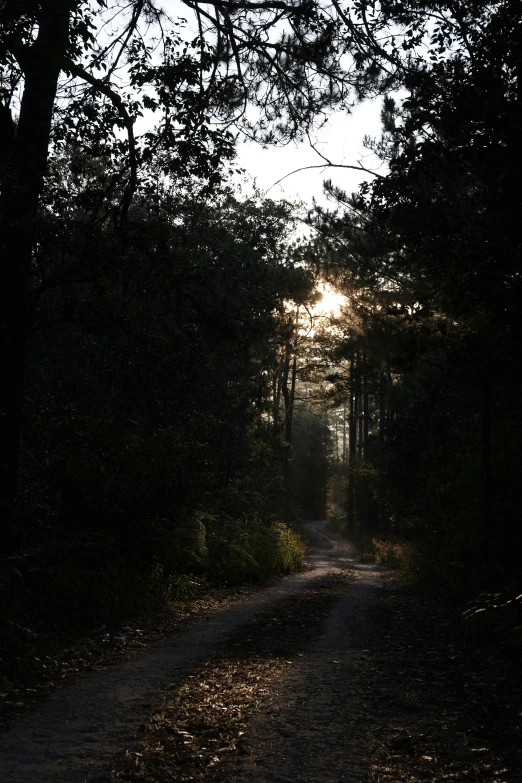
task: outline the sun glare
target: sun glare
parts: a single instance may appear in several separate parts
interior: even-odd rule
[[[319,285],[318,290],[322,294],[322,298],[317,303],[314,308],[314,315],[322,315],[332,317],[338,316],[343,308],[348,305],[348,301],[347,297],[340,293],[328,283],[326,282]]]

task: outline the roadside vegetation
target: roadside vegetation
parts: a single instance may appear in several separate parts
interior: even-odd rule
[[[371,562],[383,567],[398,570],[403,577],[411,579],[418,575],[419,565],[419,556],[412,541],[402,540],[396,540],[370,535],[359,530],[348,530],[345,519],[331,514],[329,517],[328,528],[333,532],[348,538],[356,545],[360,562]]]
[[[514,208],[521,200],[513,176],[513,165],[519,166],[520,150],[513,133],[521,117],[519,39],[512,36],[513,4],[500,3],[468,10],[464,26],[454,25],[455,39],[440,17],[440,37],[427,62],[405,79],[406,98],[389,95],[383,101],[381,136],[366,143],[390,173],[379,175],[353,195],[327,182],[330,207],[316,210],[309,219],[317,234],[309,254],[325,276],[347,297],[347,306],[318,340],[322,341],[321,358],[332,386],[329,393],[336,415],[340,444],[334,469],[333,500],[343,507],[349,532],[370,539],[376,558],[408,560],[403,541],[413,548],[419,574],[425,581],[453,592],[464,602],[483,592],[509,596],[514,602],[521,591],[522,526],[517,522],[522,501],[519,473],[522,462],[521,389],[518,362],[521,323],[520,242]],[[418,16],[412,27],[420,34],[423,23]]]

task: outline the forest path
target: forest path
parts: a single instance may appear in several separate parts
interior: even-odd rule
[[[153,645],[134,659],[93,674],[81,682],[54,694],[0,737],[0,783],[286,783],[443,783],[466,780],[476,783],[522,783],[522,765],[519,678],[511,664],[481,654],[470,662],[469,650],[454,650],[453,613],[442,599],[416,585],[405,586],[390,573],[356,561],[353,546],[326,529],[326,522],[313,522],[308,527],[316,546],[309,560],[309,571],[287,578],[232,607],[215,612],[169,641]]]
[[[259,613],[271,608],[289,596],[303,592],[339,570],[355,567],[353,546],[325,530],[326,522],[309,523],[309,531],[317,545],[309,559],[310,570],[284,579],[237,606],[213,614],[173,639],[153,646],[137,658],[93,674],[83,681],[55,693],[35,710],[22,718],[0,738],[0,780],[4,783],[76,783],[92,779],[126,748],[164,698],[166,690],[182,682],[193,668],[213,651],[225,644],[230,637]],[[350,611],[359,611],[365,593],[375,578],[371,568],[366,568],[351,594]],[[338,622],[333,614],[328,628],[339,630]]]
[[[344,780],[356,783],[366,780],[365,749],[368,730],[367,707],[359,697],[356,685],[359,651],[367,646],[369,629],[365,629],[369,599],[381,582],[383,570],[371,564],[363,564],[353,560],[355,552],[352,544],[326,529],[326,522],[320,522],[309,525],[310,532],[323,538],[326,546],[330,545],[345,564],[356,571],[356,579],[349,591],[336,602],[320,635],[304,648],[288,672],[282,684],[271,696],[272,705],[260,712],[250,724],[250,753],[230,779],[237,783],[336,783]]]

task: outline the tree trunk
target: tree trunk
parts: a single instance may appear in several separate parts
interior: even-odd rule
[[[384,459],[386,444],[386,422],[387,400],[387,374],[381,365],[379,384],[379,450],[378,454],[379,466],[379,482],[382,486],[383,481]],[[377,500],[375,503],[375,511],[374,515],[377,527],[382,530],[385,521],[381,505]]]
[[[285,346],[285,356],[281,384],[281,389],[284,401],[285,411],[285,439],[288,449],[284,465],[284,484],[285,490],[284,513],[284,522],[289,524],[291,515],[292,486],[292,453],[291,449],[292,435],[293,411],[295,394],[297,365],[296,346],[293,349],[294,355],[292,361],[292,345],[290,339],[288,339]]]
[[[355,408],[354,404],[355,392],[354,384],[355,366],[354,368],[355,360],[353,353],[350,363],[350,389],[349,412],[348,449],[348,470],[347,503],[347,524],[349,529],[354,527],[354,477],[353,472],[356,444],[355,419]]]
[[[481,489],[482,511],[484,530],[487,539],[489,539],[491,531],[491,439],[492,397],[491,380],[488,372],[485,372],[482,384],[481,440]]]
[[[10,149],[4,149],[2,154],[0,216],[1,223],[0,310],[0,348],[3,381],[0,385],[0,500],[6,519],[12,519],[16,500],[25,369],[25,337],[28,325],[30,282],[32,254],[36,239],[36,221],[49,149],[51,125],[59,75],[69,39],[70,3],[63,0],[49,0],[40,14],[37,37],[29,48],[14,52],[24,73],[24,86],[16,132],[11,134]],[[2,535],[7,552],[13,546],[12,525]],[[4,127],[10,120],[8,108],[2,107]]]
[[[285,436],[286,441],[290,444],[292,440],[292,429],[294,406],[296,381],[297,359],[295,353],[294,355],[292,365],[291,381],[289,405],[287,409]]]
[[[343,407],[343,439],[342,458],[342,462],[345,466],[347,457],[346,450],[347,445],[346,420],[346,402]]]
[[[285,439],[288,445],[288,452],[287,459],[285,463],[285,493],[286,497],[285,501],[284,518],[285,523],[289,524],[291,520],[292,494],[292,489],[293,457],[291,445],[292,441],[292,428],[296,381],[297,359],[295,353],[292,364],[291,384],[289,396],[289,403],[285,411]]]
[[[364,460],[368,462],[369,419],[369,397],[366,358],[366,351],[363,351],[363,450]],[[370,504],[368,483],[365,478],[363,490],[363,522],[365,531],[368,531],[370,527]]]
[[[279,431],[280,424],[279,417],[281,395],[282,373],[281,363],[278,360],[276,369],[273,378],[273,406],[272,410],[273,428],[276,435]]]
[[[361,458],[361,436],[362,432],[360,416],[360,395],[359,378],[354,377],[354,458],[356,455]],[[359,369],[359,355],[356,351],[354,370],[354,375],[356,377]]]
[[[385,445],[386,403],[386,376],[385,372],[381,370],[380,377],[380,387],[379,410],[379,450],[381,461],[384,454]]]

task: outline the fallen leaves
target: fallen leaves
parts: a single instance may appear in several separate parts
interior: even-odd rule
[[[222,651],[213,655],[187,677],[181,686],[173,688],[160,711],[152,716],[134,748],[129,748],[125,758],[107,774],[106,781],[142,781],[146,783],[159,783],[167,780],[208,782],[239,756],[249,755],[248,718],[263,705],[268,708],[269,698],[277,695],[277,682],[282,682],[300,649],[319,632],[334,602],[345,593],[353,580],[351,574],[345,572],[316,580],[313,585],[279,601],[260,613],[228,641]]]
[[[135,618],[133,622],[109,628],[105,623],[95,627],[91,633],[74,639],[59,636],[48,639],[48,647],[53,649],[53,653],[34,658],[32,670],[27,671],[25,680],[14,682],[0,678],[0,704],[0,731],[5,731],[19,717],[37,706],[40,701],[56,690],[70,685],[86,677],[90,672],[116,665],[140,653],[143,648],[158,641],[173,637],[190,625],[243,600],[263,588],[259,585],[236,588],[224,588],[202,598],[173,605],[169,608],[152,614]]]
[[[506,749],[490,741],[498,728],[498,721],[484,717],[484,699],[474,699],[474,692],[485,686],[484,672],[474,671],[471,662],[455,651],[455,631],[451,624],[452,612],[432,595],[423,592],[421,588],[403,588],[392,578],[374,598],[366,619],[368,627],[374,629],[375,645],[360,662],[356,678],[367,702],[372,727],[369,733],[367,755],[373,783],[418,783],[428,780],[432,783],[469,780],[474,783],[492,781],[492,775],[506,775],[500,783],[506,783],[520,779],[499,762]],[[492,706],[496,688],[488,693],[488,707]],[[496,677],[502,680],[497,667]],[[408,666],[404,666],[406,654]]]

